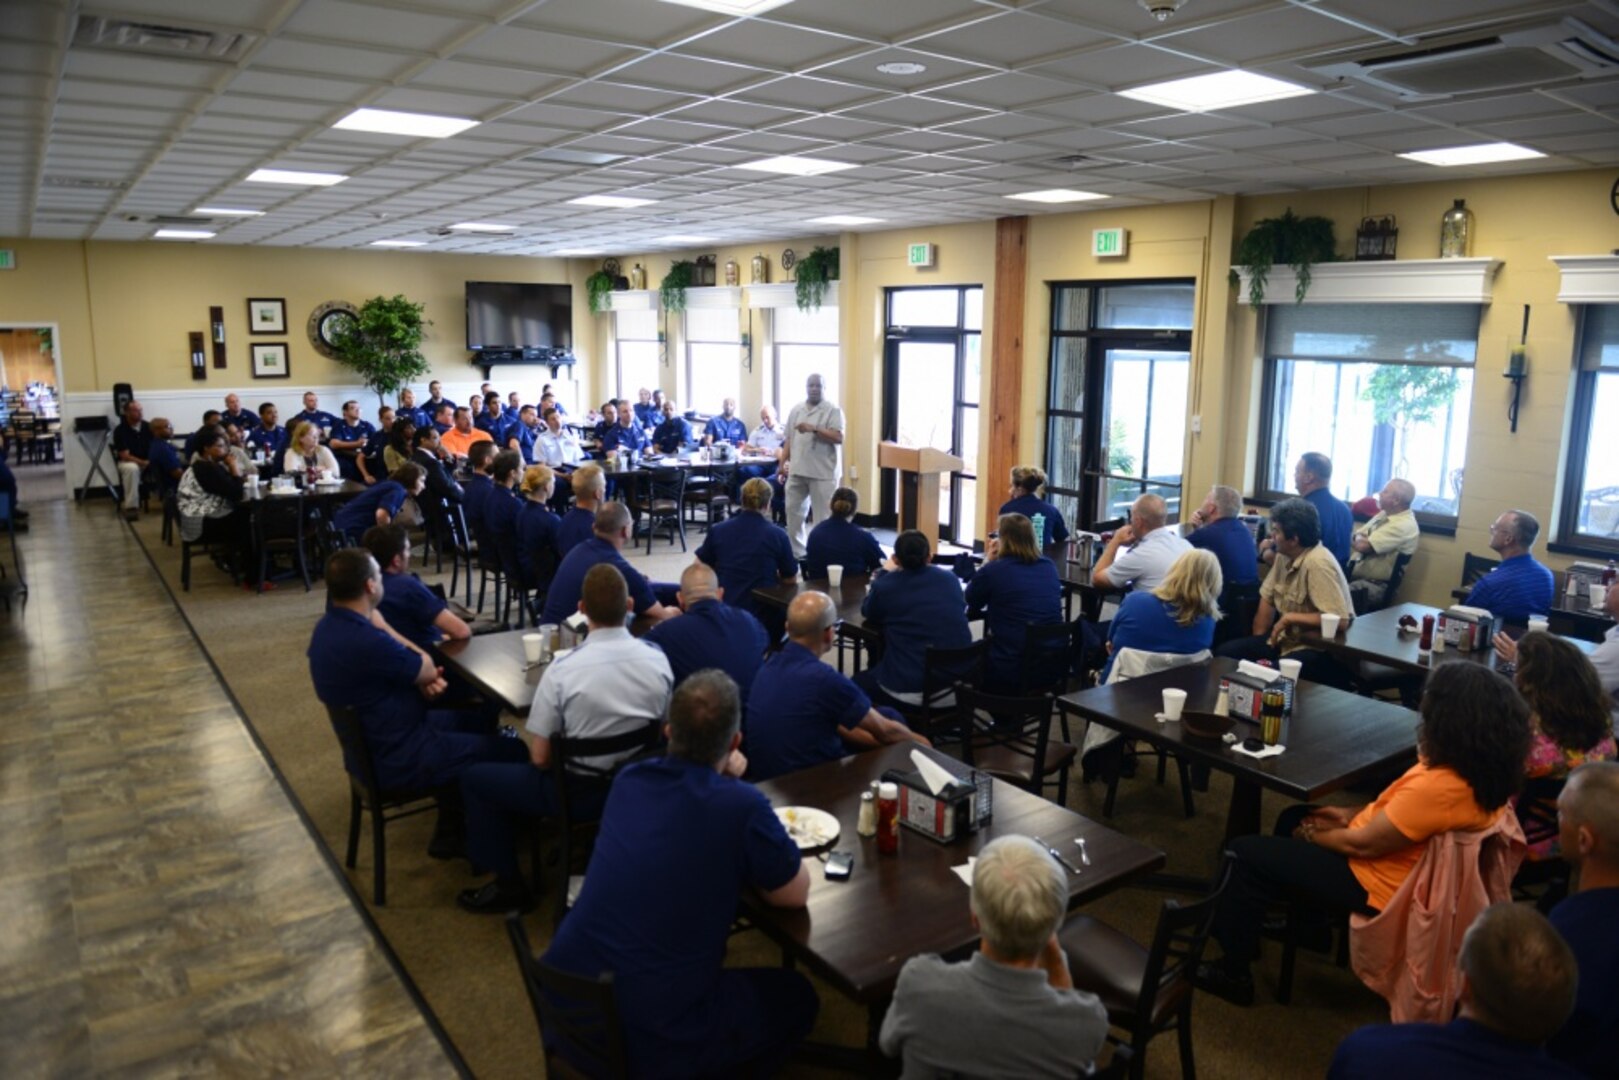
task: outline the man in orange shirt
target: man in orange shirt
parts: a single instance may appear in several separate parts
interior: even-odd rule
[[[474,442],[492,441],[489,433],[474,427],[470,410],[466,407],[457,407],[454,412],[453,427],[442,435],[441,440],[445,449],[458,456],[466,456]]]

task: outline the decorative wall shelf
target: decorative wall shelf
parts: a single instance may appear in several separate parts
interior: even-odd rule
[[[776,284],[754,284],[746,287],[747,307],[756,309],[796,307],[796,283],[790,281]],[[838,307],[838,281],[828,282],[822,303],[823,307]]]
[[[656,310],[659,306],[659,299],[657,290],[625,290],[612,292],[609,296],[610,303],[607,311],[635,311]]]
[[[1557,299],[1564,303],[1619,303],[1619,255],[1572,255],[1549,257],[1561,270],[1561,286]]]
[[[1502,264],[1501,260],[1488,258],[1447,259],[1346,262],[1318,264],[1311,268],[1312,282],[1304,300],[1305,304],[1391,303],[1490,303],[1493,277]],[[1268,275],[1263,304],[1295,303],[1297,276],[1289,266],[1274,266]],[[1241,304],[1249,303],[1249,274],[1241,268],[1236,268],[1241,280],[1237,293]]]

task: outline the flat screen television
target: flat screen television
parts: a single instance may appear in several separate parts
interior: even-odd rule
[[[466,282],[466,320],[467,348],[472,351],[491,349],[542,349],[572,351],[572,286],[564,284],[544,284],[513,282],[470,282]]]

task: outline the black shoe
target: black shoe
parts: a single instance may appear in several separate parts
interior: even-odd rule
[[[1255,999],[1254,983],[1251,974],[1234,975],[1221,964],[1210,962],[1199,963],[1192,980],[1195,987],[1240,1007],[1253,1006]]]
[[[1332,928],[1328,923],[1317,918],[1306,917],[1295,931],[1298,947],[1317,953],[1326,954],[1332,952],[1334,941]],[[1287,916],[1279,914],[1266,916],[1261,928],[1262,937],[1279,942],[1287,941]]]
[[[535,907],[534,899],[525,886],[503,886],[497,879],[480,887],[461,891],[457,896],[457,903],[463,910],[478,914],[502,914],[514,910],[526,913]]]

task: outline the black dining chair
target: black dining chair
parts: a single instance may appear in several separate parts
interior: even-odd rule
[[[1053,696],[1011,697],[983,693],[959,682],[955,688],[955,728],[962,740],[963,760],[969,765],[1039,796],[1047,786],[1056,786],[1058,806],[1066,803],[1069,773],[1078,753],[1076,746],[1050,738],[1056,704]]]
[[[684,517],[687,471],[679,468],[654,468],[638,487],[633,506],[640,516],[647,533],[647,554],[651,555],[653,541],[660,525],[669,529],[671,545],[678,533],[682,553],[687,550]]]
[[[316,541],[314,529],[318,528],[309,515],[304,492],[286,496],[262,496],[254,505],[252,529],[253,548],[258,564],[258,582],[268,581],[268,570],[273,555],[279,551],[290,554],[302,578],[307,593],[312,587],[307,555],[310,545]]]
[[[357,712],[353,708],[327,706],[327,713],[343,752],[343,760],[350,787],[350,815],[345,864],[350,869],[356,868],[362,817],[369,813],[371,820],[374,870],[373,900],[378,907],[386,904],[386,856],[385,825],[390,822],[439,808],[442,791],[386,789],[378,782],[374,761]]]
[[[463,575],[465,580],[465,604],[469,609],[472,604],[472,582],[474,565],[476,561],[476,545],[470,533],[463,506],[459,503],[447,503],[445,507],[445,542],[452,561],[452,577],[448,593],[455,595]]]
[[[924,650],[923,683],[920,703],[903,705],[898,709],[912,729],[933,740],[936,732],[948,739],[959,732],[952,722],[956,708],[955,689],[959,685],[975,688],[982,684],[987,663],[989,643],[983,639],[959,648],[945,648],[929,646]]]
[[[714,524],[728,516],[732,505],[732,494],[737,484],[738,466],[732,463],[706,465],[703,473],[690,476],[687,481],[686,502],[689,513],[695,523],[695,511],[700,508],[704,509],[703,532],[707,532]]]
[[[536,956],[519,912],[510,912],[506,918],[506,928],[541,1037],[546,1076],[580,1075],[595,1078],[627,1078],[630,1074],[625,1043],[611,971],[590,979],[558,970]]]

